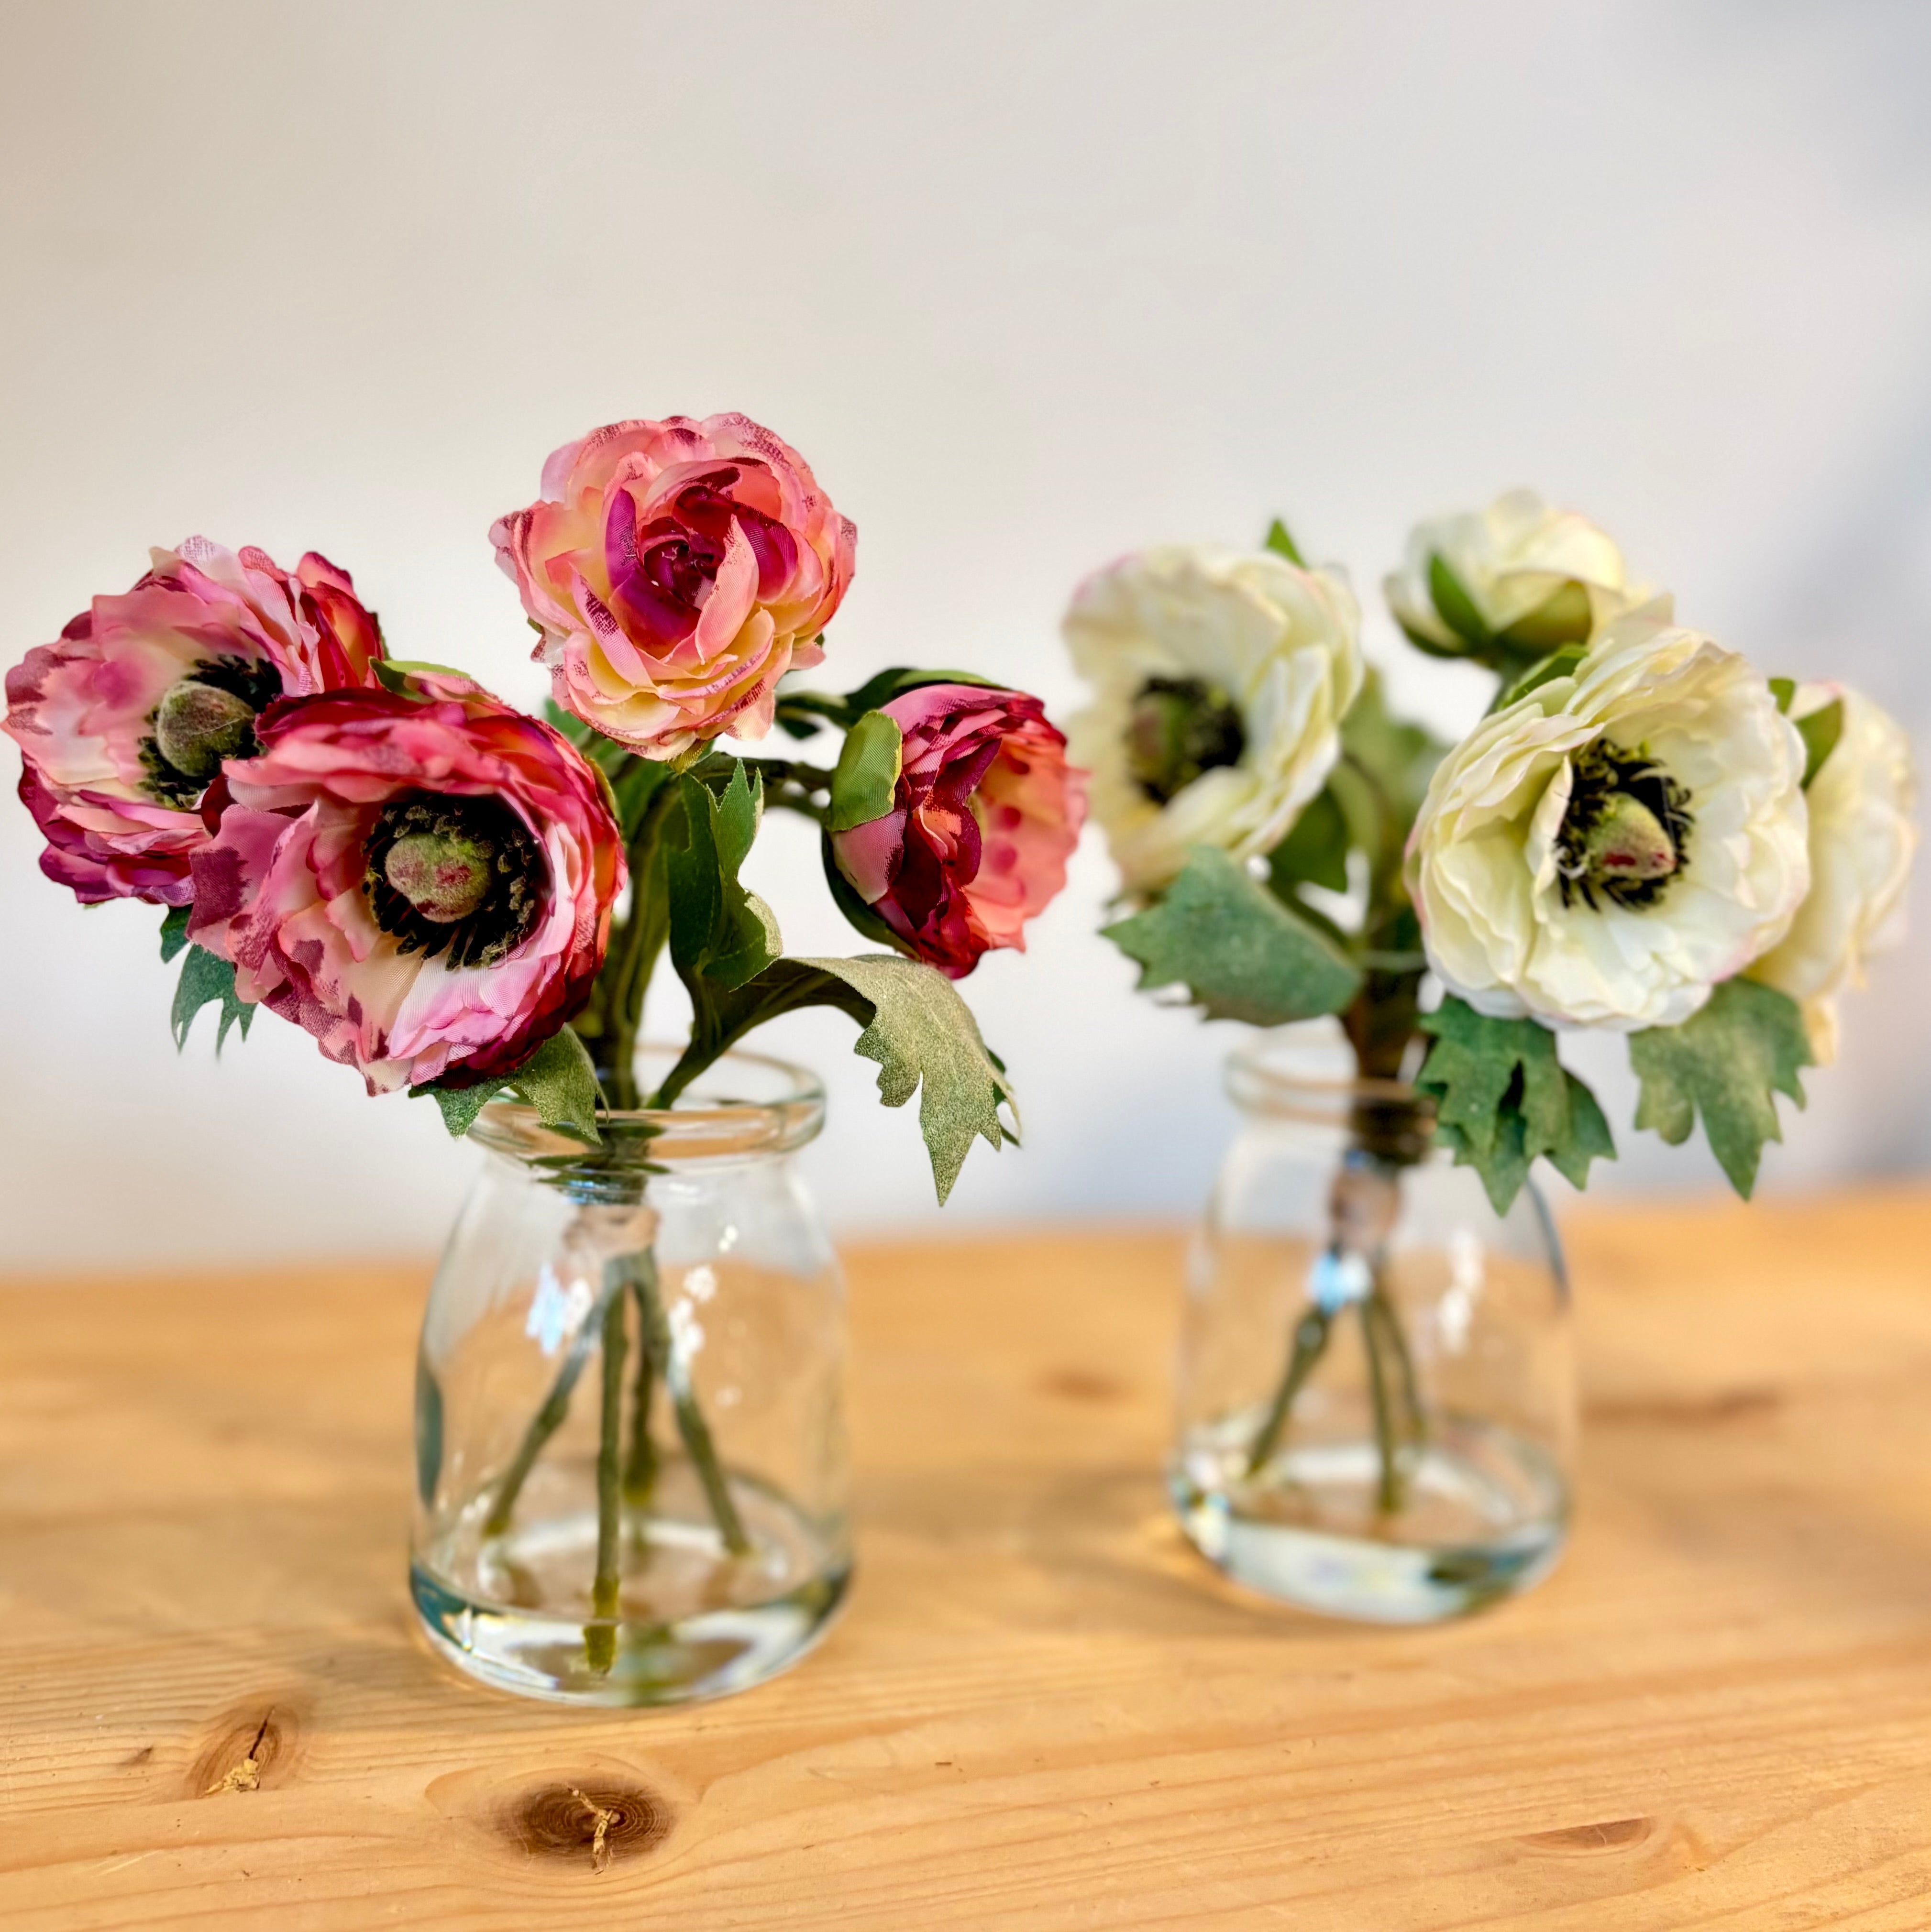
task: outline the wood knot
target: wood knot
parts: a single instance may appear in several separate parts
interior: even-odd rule
[[[191,1774],[190,1788],[193,1796],[210,1796],[254,1792],[273,1780],[278,1768],[286,1774],[298,1727],[293,1711],[286,1704],[257,1702],[237,1708],[218,1721],[213,1739],[198,1756]]]
[[[1646,1815],[1527,1834],[1520,1842],[1534,1850],[1563,1855],[1587,1854],[1627,1850],[1647,1843],[1657,1832],[1657,1820]]]
[[[1078,1368],[1062,1368],[1048,1372],[1040,1377],[1036,1386],[1042,1394],[1074,1402],[1103,1403],[1119,1400],[1127,1393],[1122,1384],[1116,1380]]]
[[[674,1818],[666,1802],[641,1786],[596,1783],[558,1784],[539,1787],[510,1802],[503,1820],[508,1834],[527,1855],[567,1860],[588,1859],[593,1870],[602,1871],[616,1858],[646,1854],[668,1836]]]

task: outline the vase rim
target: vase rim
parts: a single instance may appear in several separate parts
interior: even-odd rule
[[[806,1069],[773,1055],[734,1048],[720,1056],[668,1108],[610,1110],[597,1116],[606,1144],[622,1149],[632,1163],[678,1163],[788,1154],[814,1138],[824,1123],[827,1096],[820,1080]],[[484,1106],[471,1132],[483,1146],[518,1160],[554,1162],[559,1156],[586,1154],[583,1143],[539,1124],[534,1107],[502,1098]],[[638,1069],[656,1067],[659,1078],[640,1078],[640,1084],[654,1088],[683,1052],[674,1042],[647,1042],[638,1046]]]

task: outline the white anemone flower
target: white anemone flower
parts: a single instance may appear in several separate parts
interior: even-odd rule
[[[1837,994],[1863,982],[1865,961],[1902,937],[1901,904],[1918,837],[1913,820],[1917,786],[1908,740],[1902,729],[1875,703],[1839,686],[1818,683],[1799,686],[1790,708],[1792,718],[1806,718],[1841,700],[1842,730],[1806,790],[1812,884],[1786,938],[1750,968],[1752,976],[1795,998],[1802,1006],[1813,1054],[1820,1065],[1835,1059],[1838,1042]]]
[[[1206,844],[1245,860],[1272,850],[1323,784],[1339,753],[1339,724],[1364,680],[1358,604],[1344,578],[1335,571],[1300,568],[1275,552],[1176,544],[1127,557],[1093,575],[1077,591],[1063,626],[1077,667],[1094,688],[1094,703],[1071,727],[1071,756],[1091,772],[1090,800],[1129,893],[1158,892],[1182,869],[1190,847]]]
[[[1469,647],[1438,610],[1430,578],[1432,560],[1440,556],[1467,593],[1482,626],[1525,658],[1568,642],[1587,642],[1625,611],[1653,600],[1653,593],[1631,584],[1621,550],[1604,531],[1578,513],[1559,510],[1528,489],[1506,493],[1483,511],[1445,516],[1418,524],[1410,535],[1404,568],[1384,578],[1383,592],[1401,628],[1422,647],[1461,656]]]
[[[1619,620],[1571,674],[1554,676],[1483,722],[1437,768],[1408,844],[1407,870],[1431,965],[1448,989],[1491,1017],[1530,1017],[1552,1027],[1632,1030],[1681,1024],[1704,1004],[1714,984],[1740,971],[1785,937],[1809,886],[1803,744],[1763,677],[1741,656],[1647,610]]]

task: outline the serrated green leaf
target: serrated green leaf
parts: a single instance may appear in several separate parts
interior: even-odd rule
[[[1500,690],[1491,708],[1491,712],[1506,708],[1554,680],[1572,674],[1587,655],[1586,645],[1570,644],[1556,650],[1513,683]]]
[[[232,1027],[239,1024],[242,1038],[247,1037],[256,1009],[253,1004],[242,1000],[236,992],[233,964],[197,945],[191,945],[184,961],[171,1010],[171,1026],[178,1050],[183,1048],[194,1019],[203,1006],[218,1002],[221,1008],[217,1035],[218,1055]]]
[[[1281,556],[1299,568],[1308,568],[1305,559],[1283,520],[1278,517],[1272,521],[1264,542],[1265,548]]]
[[[509,1087],[508,1078],[486,1080],[470,1086],[455,1089],[434,1087],[413,1088],[413,1094],[428,1093],[436,1102],[446,1130],[452,1137],[461,1138],[467,1134],[487,1102]]]
[[[1416,1024],[1434,1042],[1415,1084],[1437,1100],[1437,1136],[1461,1165],[1475,1167],[1497,1213],[1506,1213],[1538,1156],[1545,1156],[1575,1186],[1584,1187],[1592,1160],[1615,1156],[1613,1136],[1591,1090],[1560,1064],[1554,1035],[1532,1020],[1491,1018],[1452,996]]]
[[[1843,701],[1837,698],[1817,710],[1793,721],[1803,740],[1806,752],[1806,764],[1801,782],[1802,788],[1807,790],[1841,737],[1843,727]]]
[[[670,898],[669,944],[673,964],[697,1005],[710,990],[728,990],[754,977],[782,952],[782,940],[774,916],[765,902],[740,884],[737,874],[755,841],[762,812],[762,784],[740,763],[731,761],[730,778],[720,794],[692,775],[679,779],[685,839],[669,847],[666,871]]]
[[[536,1111],[540,1122],[545,1126],[592,1144],[601,1141],[596,1118],[600,1091],[593,1064],[583,1042],[571,1028],[566,1024],[537,1048],[533,1054],[511,1074],[507,1085]]]
[[[868,710],[854,722],[842,746],[830,788],[830,830],[834,832],[848,831],[884,816],[893,809],[902,759],[902,731],[896,721],[883,711]]]
[[[1341,1011],[1359,990],[1362,976],[1338,949],[1251,876],[1240,862],[1214,848],[1198,847],[1160,904],[1103,929],[1105,934],[1142,966],[1142,988],[1182,983],[1208,1018],[1231,1018],[1266,1027]]]
[[[191,909],[186,905],[167,908],[161,928],[160,956],[164,963],[171,962],[189,943],[188,929]]]
[[[1439,553],[1433,553],[1429,560],[1428,580],[1431,597],[1438,615],[1452,632],[1475,650],[1487,652],[1494,641],[1471,596],[1452,568]]]
[[[1593,610],[1587,590],[1581,583],[1571,579],[1560,586],[1544,603],[1496,633],[1497,640],[1518,656],[1534,656],[1570,645],[1587,644],[1593,627]]]
[[[1277,892],[1285,896],[1296,885],[1308,882],[1339,892],[1347,887],[1347,853],[1350,837],[1349,821],[1332,789],[1325,788],[1305,808],[1287,834],[1269,858],[1270,882]]]
[[[1680,1026],[1643,1030],[1629,1036],[1629,1060],[1642,1084],[1635,1124],[1656,1130],[1668,1144],[1682,1144],[1700,1114],[1708,1143],[1736,1192],[1746,1200],[1752,1192],[1764,1142],[1782,1138],[1773,1096],[1779,1092],[1804,1105],[1800,1070],[1812,1060],[1800,1009],[1790,997],[1769,986],[1738,976],[1718,984],[1704,1006]]]

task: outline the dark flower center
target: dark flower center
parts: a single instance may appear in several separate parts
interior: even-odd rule
[[[452,967],[494,965],[521,944],[537,922],[548,868],[536,839],[506,803],[494,798],[416,792],[393,800],[380,811],[365,846],[365,889],[380,928],[398,940],[400,951],[434,958],[447,951]]]
[[[1572,794],[1557,834],[1557,874],[1565,907],[1578,896],[1593,910],[1599,910],[1598,894],[1619,905],[1635,909],[1654,904],[1689,862],[1686,842],[1693,824],[1688,790],[1641,752],[1627,753],[1598,740],[1574,757]]]
[[[1162,807],[1209,770],[1237,764],[1246,746],[1241,713],[1225,694],[1198,680],[1154,676],[1148,680],[1131,705],[1128,733],[1128,764],[1131,776],[1148,798]]]
[[[150,794],[161,804],[191,810],[225,760],[251,756],[256,748],[254,719],[282,690],[279,674],[266,660],[226,657],[198,662],[165,692],[148,721],[151,733],[141,745],[140,756]]]

